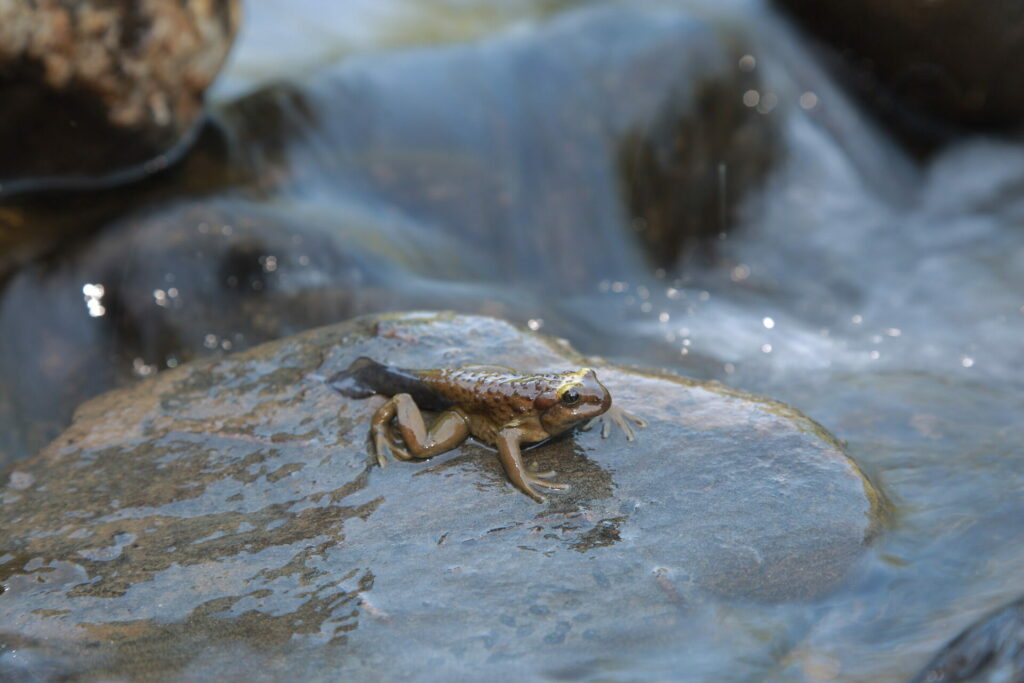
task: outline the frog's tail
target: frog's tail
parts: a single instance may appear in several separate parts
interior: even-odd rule
[[[379,392],[378,381],[379,377],[387,372],[387,367],[365,356],[358,358],[346,369],[335,374],[326,380],[326,384],[343,395],[352,398],[367,398]]]
[[[421,373],[430,371],[420,371],[385,365],[366,357],[359,357],[345,370],[335,374],[326,380],[327,385],[347,397],[360,399],[369,397],[375,394],[391,396],[401,393],[409,394],[422,410],[440,411],[450,407],[451,403],[436,393],[423,380]]]

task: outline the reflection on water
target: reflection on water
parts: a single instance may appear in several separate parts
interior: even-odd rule
[[[694,29],[670,12],[625,21],[652,53],[645,61],[604,64],[601,41],[579,39],[571,16],[549,47],[531,47],[531,27],[484,43],[472,60],[457,51],[365,55],[331,66],[357,44],[394,45],[392,38],[349,38],[317,31],[317,19],[302,19],[299,33],[327,46],[282,59],[281,74],[315,62],[329,71],[298,90],[301,99],[276,97],[280,119],[255,121],[244,112],[261,101],[226,101],[270,68],[244,43],[219,95],[236,150],[255,186],[204,203],[230,209],[230,219],[175,218],[165,207],[152,222],[128,218],[82,248],[101,255],[25,270],[9,282],[1,312],[30,320],[36,289],[18,300],[19,286],[60,287],[68,319],[113,326],[156,316],[151,335],[127,342],[137,376],[215,349],[226,350],[360,312],[402,306],[439,306],[496,312],[616,361],[669,368],[780,398],[806,412],[848,444],[848,452],[880,481],[899,509],[895,525],[877,541],[858,577],[836,595],[797,605],[679,605],[668,611],[675,637],[693,631],[684,643],[623,643],[616,655],[561,672],[568,676],[654,677],[681,661],[694,676],[768,676],[785,680],[902,680],[916,671],[936,648],[979,615],[1023,593],[1024,529],[1024,346],[1024,150],[1013,141],[965,140],[917,171],[822,75],[788,32],[749,7],[724,25],[760,34],[725,70],[755,74],[762,84],[742,94],[745,107],[770,121],[782,150],[764,187],[745,193],[738,224],[707,230],[703,247],[649,267],[630,235],[636,225],[621,207],[611,138],[664,110],[664,100],[623,108],[592,103],[667,90],[665,83],[626,88]],[[51,369],[73,357],[110,353],[111,326],[67,333],[81,349],[50,346]],[[477,2],[487,18],[452,35],[478,34],[498,16],[536,19],[562,3],[521,3],[520,13]],[[362,10],[408,17],[461,3],[395,3]],[[729,165],[715,166],[714,180],[727,195],[735,173]],[[619,533],[612,518],[586,542],[598,546]],[[331,26],[355,26],[350,10],[332,9]],[[254,15],[253,36],[286,30]],[[598,88],[584,79],[598,66],[613,76]],[[26,413],[53,393],[23,396]],[[714,72],[725,53],[699,52]],[[33,352],[19,347],[6,360],[14,366]],[[53,376],[83,382],[86,370]],[[551,80],[534,79],[533,68],[553,71]],[[665,78],[692,78],[687,66]],[[215,242],[199,226],[222,229]],[[249,241],[222,232],[234,225]]]

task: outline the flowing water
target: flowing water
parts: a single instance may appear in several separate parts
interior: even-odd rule
[[[707,248],[687,251],[680,267],[648,267],[617,198],[601,194],[611,168],[559,147],[558,116],[573,116],[582,129],[589,125],[585,91],[560,111],[557,96],[534,88],[571,89],[573,82],[531,75],[528,60],[509,70],[491,46],[514,50],[557,15],[567,37],[557,43],[574,78],[597,62],[572,40],[577,2],[361,2],[344,7],[310,0],[284,16],[257,5],[213,100],[229,127],[232,153],[259,182],[260,192],[224,195],[262,218],[300,225],[304,235],[339,232],[356,255],[350,263],[306,271],[289,289],[323,293],[335,266],[360,275],[341,284],[370,292],[315,319],[403,304],[493,311],[570,341],[582,351],[629,364],[664,367],[778,398],[802,410],[834,433],[893,501],[897,514],[847,586],[824,599],[779,605],[705,604],[691,613],[692,637],[686,644],[627,643],[603,666],[612,679],[660,676],[676,667],[697,679],[899,681],[911,675],[947,640],[983,613],[1024,594],[1024,543],[1024,391],[1024,143],[1004,139],[966,138],[920,164],[905,156],[817,65],[798,37],[758,2],[685,10],[745,35],[752,60],[742,63],[761,79],[755,109],[775,127],[781,151],[763,182],[744,194],[735,214],[726,207],[737,171],[727,162],[714,169],[722,207]],[[302,82],[300,99],[280,95],[274,136],[241,132],[238,100],[274,78]],[[673,32],[677,3],[662,3],[633,30],[647,41]],[[479,40],[479,58],[455,69],[446,44]],[[628,130],[630,112],[606,115],[599,125]],[[579,231],[557,229],[560,216],[568,224],[589,226],[582,246]],[[388,167],[367,176],[361,153]],[[599,131],[581,144],[596,148],[605,133]],[[522,227],[539,222],[553,226],[546,232]],[[559,62],[535,56],[543,69]],[[233,338],[220,328],[213,342]]]

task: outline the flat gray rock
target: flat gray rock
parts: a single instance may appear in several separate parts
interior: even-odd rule
[[[32,674],[146,678],[205,677],[248,671],[256,678],[330,679],[342,670],[358,678],[485,670],[518,676],[538,676],[596,666],[611,652],[629,653],[631,643],[663,651],[685,634],[687,601],[709,595],[728,600],[786,601],[810,598],[832,590],[847,576],[884,517],[884,500],[826,431],[788,406],[711,384],[588,362],[565,345],[490,318],[435,314],[365,317],[222,358],[192,362],[130,388],[109,393],[82,405],[69,429],[46,449],[8,474],[0,513],[0,677]],[[369,418],[381,399],[348,400],[319,381],[363,354],[409,368],[488,362],[539,371],[593,365],[617,403],[651,421],[632,444],[619,432],[604,440],[594,431],[576,433],[528,451],[526,461],[556,472],[572,489],[539,505],[510,486],[492,449],[470,442],[431,461],[375,466],[365,444]]]

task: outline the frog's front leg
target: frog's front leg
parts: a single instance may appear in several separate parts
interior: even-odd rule
[[[378,462],[383,467],[385,463],[384,454],[389,451],[399,460],[408,460],[414,458],[426,459],[447,451],[462,443],[469,435],[469,427],[465,416],[457,410],[450,410],[441,414],[428,431],[422,414],[410,395],[403,393],[394,396],[378,409],[372,420],[371,432]],[[408,450],[396,446],[391,437],[390,425],[392,420],[396,422]]]
[[[545,502],[545,498],[536,491],[531,485],[557,490],[565,490],[567,486],[544,481],[539,477],[553,475],[553,473],[546,473],[542,475],[532,474],[526,471],[522,460],[520,444],[523,436],[521,429],[510,427],[499,432],[496,439],[499,457],[507,475],[514,485],[536,501],[541,503]]]

